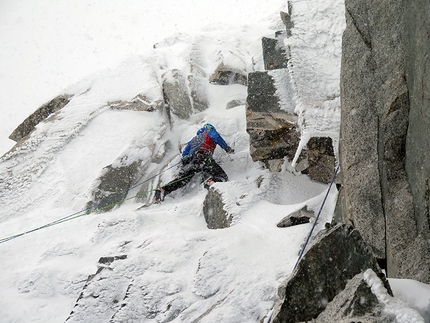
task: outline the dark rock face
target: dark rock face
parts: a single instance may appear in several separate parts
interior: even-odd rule
[[[283,40],[263,37],[262,39],[263,55],[264,62],[266,70],[271,70],[276,69],[287,68],[288,64],[287,53],[283,45],[278,43]]]
[[[276,94],[276,89],[273,78],[268,72],[254,72],[249,74],[248,85],[248,90],[247,105],[249,109],[255,112],[280,112],[279,98]]]
[[[414,207],[417,232],[417,237],[410,248],[400,272],[401,276],[413,277],[428,284],[430,283],[430,192],[429,184],[430,172],[430,138],[428,134],[430,127],[430,65],[428,59],[428,51],[430,47],[430,18],[428,14],[430,4],[429,0],[404,0],[405,12],[404,40],[406,63],[406,78],[409,92],[410,106],[408,130],[406,140],[406,169],[414,200]],[[424,256],[428,262],[417,261]]]
[[[383,310],[383,305],[379,303],[378,299],[372,292],[370,288],[364,279],[364,274],[360,273],[351,279],[347,284],[344,290],[339,294],[329,303],[324,311],[315,319],[314,323],[350,322],[373,323],[388,323],[393,322],[394,318],[382,314]]]
[[[333,177],[335,166],[335,160],[336,160],[333,148],[332,138],[328,137],[312,137],[307,144],[306,157],[301,161],[307,164],[305,169],[302,173],[308,174],[311,179],[326,183],[330,183]]]
[[[430,125],[429,100],[423,100],[429,93],[429,71],[426,57],[430,41],[424,35],[428,34],[428,16],[422,13],[426,1],[408,3],[404,0],[371,2],[367,1],[345,0],[347,25],[343,37],[342,52],[341,85],[342,114],[340,155],[342,172],[342,222],[353,224],[361,233],[377,258],[386,259],[388,277],[411,278],[430,283],[429,228],[428,167],[430,140],[421,134]],[[412,267],[411,259],[418,260],[418,253],[422,258]],[[419,246],[420,250],[412,249],[412,245]]]
[[[87,204],[87,208],[94,208],[94,211],[99,212],[104,212],[109,211],[123,202],[127,194],[127,192],[138,175],[139,171],[140,162],[136,161],[131,164],[126,166],[114,167],[111,165],[105,167],[103,175],[99,179],[99,184],[93,192],[93,200]]]
[[[347,225],[337,225],[330,229],[319,233],[309,249],[301,260],[289,279],[279,287],[279,299],[274,308],[273,323],[291,323],[308,321],[318,316],[334,298],[338,294],[344,289],[348,281],[356,275],[369,268],[376,272],[382,279],[390,295],[392,295],[388,282],[384,277],[375,259],[360,235],[358,231]]]
[[[49,117],[53,113],[58,111],[68,104],[73,96],[65,94],[56,97],[36,110],[36,111],[23,121],[12,133],[8,138],[17,142],[30,134],[34,129],[37,124]]]
[[[230,227],[232,220],[232,216],[228,212],[224,210],[224,205],[221,193],[214,188],[212,186],[209,190],[203,203],[203,212],[207,225],[208,229],[220,229]]]

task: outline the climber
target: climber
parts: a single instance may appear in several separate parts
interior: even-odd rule
[[[223,182],[228,181],[228,177],[224,170],[215,162],[212,155],[217,145],[224,149],[229,154],[234,153],[234,151],[225,141],[216,130],[214,126],[208,123],[198,130],[196,136],[189,141],[182,153],[181,168],[175,179],[155,191],[155,203],[161,203],[166,195],[186,185],[191,180],[194,175],[200,172],[203,174],[203,178],[204,188],[208,189],[215,182]]]

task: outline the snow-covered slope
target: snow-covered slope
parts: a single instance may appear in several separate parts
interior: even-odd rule
[[[112,322],[261,322],[270,312],[277,294],[277,287],[289,275],[297,260],[298,254],[311,228],[312,223],[289,228],[279,228],[275,225],[286,215],[305,206],[318,213],[328,186],[312,181],[306,176],[287,172],[271,173],[250,159],[244,105],[226,110],[227,101],[246,98],[246,87],[240,85],[218,86],[207,83],[205,87],[210,105],[207,110],[195,113],[186,121],[174,117],[172,128],[168,124],[165,112],[112,110],[107,103],[119,100],[127,101],[142,93],[155,100],[160,94],[161,77],[167,70],[178,69],[188,76],[191,62],[198,62],[208,77],[221,61],[248,72],[262,69],[261,52],[261,36],[271,36],[283,26],[279,19],[279,9],[288,10],[284,8],[274,8],[273,17],[235,30],[227,26],[215,26],[195,34],[178,33],[157,43],[156,48],[127,60],[117,67],[99,72],[68,88],[65,92],[74,95],[69,104],[55,116],[40,124],[27,142],[0,159],[0,240],[2,259],[0,263],[0,322],[65,322]],[[170,139],[174,147],[173,156],[179,154],[179,147],[189,140],[204,122],[211,122],[235,150],[235,155],[228,155],[217,147],[215,157],[229,175],[230,182],[214,184],[226,195],[226,204],[234,215],[232,227],[220,230],[208,230],[202,212],[202,205],[206,192],[200,185],[191,185],[168,196],[162,204],[143,207],[133,199],[140,186],[129,191],[127,202],[107,213],[88,213],[78,211],[84,210],[103,168],[127,156],[127,163],[139,159],[148,161],[150,157],[149,147],[155,151],[162,141]],[[329,194],[315,233],[331,218],[337,194],[334,188]],[[159,174],[164,184],[171,179],[176,167]],[[62,224],[54,222],[77,213]],[[168,155],[161,163],[173,162]],[[22,232],[26,234],[7,240]],[[326,44],[329,48],[339,44]]]
[[[150,146],[164,136],[181,143],[185,143],[204,122],[212,122],[236,152],[230,157],[221,150],[215,151],[215,157],[229,174],[230,182],[219,184],[230,199],[235,218],[232,228],[214,231],[207,229],[201,210],[206,191],[201,187],[189,187],[166,198],[165,203],[137,210],[141,205],[130,199],[120,208],[108,213],[84,215],[76,219],[39,230],[1,244],[3,256],[1,286],[1,321],[26,321],[29,316],[32,322],[62,322],[68,317],[89,276],[96,273],[99,257],[127,255],[127,259],[116,261],[85,289],[85,296],[69,321],[106,322],[113,316],[120,323],[126,317],[139,321],[142,317],[160,321],[179,314],[177,321],[190,322],[201,317],[203,322],[258,321],[271,310],[278,284],[285,279],[294,265],[298,251],[309,229],[309,224],[288,230],[276,228],[276,223],[289,213],[307,204],[316,210],[327,186],[313,182],[303,175],[293,175],[289,173],[271,174],[250,160],[245,121],[245,106],[225,110],[226,103],[232,99],[245,99],[246,87],[240,85],[222,86],[208,85],[211,101],[210,109],[193,115],[190,121],[175,120],[172,129],[167,129],[164,113],[110,110],[105,102],[117,99],[128,100],[142,91],[149,59],[137,58],[126,62],[115,70],[98,74],[69,89],[76,97],[52,120],[41,124],[28,142],[2,159],[2,191],[1,236],[5,237],[41,226],[83,209],[90,196],[90,190],[105,165],[113,162],[127,150],[130,158],[142,157],[144,151],[130,152],[129,147]],[[163,173],[163,182],[167,182],[175,172]],[[330,206],[334,203],[336,192],[331,191]],[[256,182],[259,177],[264,179],[258,189]],[[129,191],[129,198],[137,193],[137,189]],[[330,205],[322,216],[329,217]]]

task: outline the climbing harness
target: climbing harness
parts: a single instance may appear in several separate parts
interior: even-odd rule
[[[335,171],[326,194],[323,201],[316,218],[314,222],[310,232],[302,249],[300,252],[299,256],[296,263],[294,267],[295,270],[304,253],[309,242],[315,227],[317,223],[320,216],[322,210],[327,199],[329,193],[337,175],[339,169],[339,165],[338,165]]]

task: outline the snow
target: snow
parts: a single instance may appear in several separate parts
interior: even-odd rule
[[[364,272],[364,279],[371,289],[373,294],[376,295],[380,303],[383,304],[383,312],[387,315],[393,318],[395,322],[419,322],[426,323],[430,317],[428,315],[428,306],[430,303],[430,298],[428,298],[428,293],[429,289],[421,286],[421,292],[425,292],[419,296],[424,296],[424,301],[427,297],[429,302],[423,305],[427,307],[422,307],[416,303],[417,309],[412,309],[410,303],[408,304],[405,299],[398,297],[396,298],[389,295],[382,282],[372,270],[370,268]],[[398,295],[402,295],[405,291],[398,291]],[[397,286],[394,280],[390,280],[390,284],[394,282],[394,285]],[[419,293],[415,290],[414,294],[418,297]],[[424,317],[427,319],[425,322]],[[422,311],[422,313],[418,312]]]
[[[173,127],[168,127],[164,113],[109,109],[109,102],[121,100],[128,101],[143,92],[151,101],[160,97],[159,77],[171,69],[178,69],[188,76],[191,62],[196,62],[209,76],[222,60],[246,72],[262,70],[261,37],[271,37],[283,27],[279,17],[279,10],[288,11],[286,1],[250,1],[204,0],[181,3],[177,1],[129,1],[127,6],[118,6],[115,1],[85,1],[47,0],[35,2],[24,0],[6,0],[1,3],[0,42],[5,53],[0,74],[2,126],[0,151],[6,152],[12,145],[5,139],[20,122],[43,103],[62,93],[73,94],[72,100],[54,119],[40,124],[28,142],[0,159],[0,239],[27,232],[9,241],[0,240],[0,286],[0,322],[65,322],[82,292],[83,297],[69,322],[130,322],[161,322],[260,322],[270,314],[280,284],[292,271],[313,223],[287,228],[275,226],[282,218],[306,205],[317,214],[329,187],[313,181],[304,175],[289,172],[271,173],[250,159],[244,105],[226,110],[228,101],[247,98],[246,87],[240,85],[218,86],[207,83],[204,89],[209,97],[210,109],[193,114],[188,121],[173,118]],[[230,156],[217,147],[214,156],[229,175],[230,182],[213,184],[226,195],[226,207],[234,216],[232,226],[221,230],[208,230],[202,212],[202,205],[206,192],[202,187],[191,185],[168,196],[164,203],[143,208],[134,200],[140,185],[129,190],[127,202],[108,213],[82,213],[106,165],[128,165],[138,160],[148,164],[152,152],[164,149],[163,143],[169,138],[175,148],[183,146],[206,121],[212,123],[236,152]],[[343,30],[343,6],[341,0],[293,1],[299,39],[290,39],[291,53],[296,61],[291,79],[297,94],[297,112],[302,118],[302,144],[310,136],[326,135],[338,140],[340,37]],[[416,312],[429,321],[430,287],[414,281],[390,279],[396,298],[388,299],[369,273],[369,283],[400,322],[420,322]],[[338,192],[332,186],[313,235],[331,220]],[[178,162],[179,148],[162,160],[172,166]],[[173,167],[159,175],[164,184],[171,179],[177,169]],[[120,257],[108,265],[99,265],[100,257]],[[278,85],[285,81],[281,72],[272,72]],[[290,110],[293,103],[284,101],[282,109]],[[157,172],[159,166],[151,164],[147,172]],[[98,270],[95,280],[86,280]],[[305,59],[313,64],[298,64]]]

